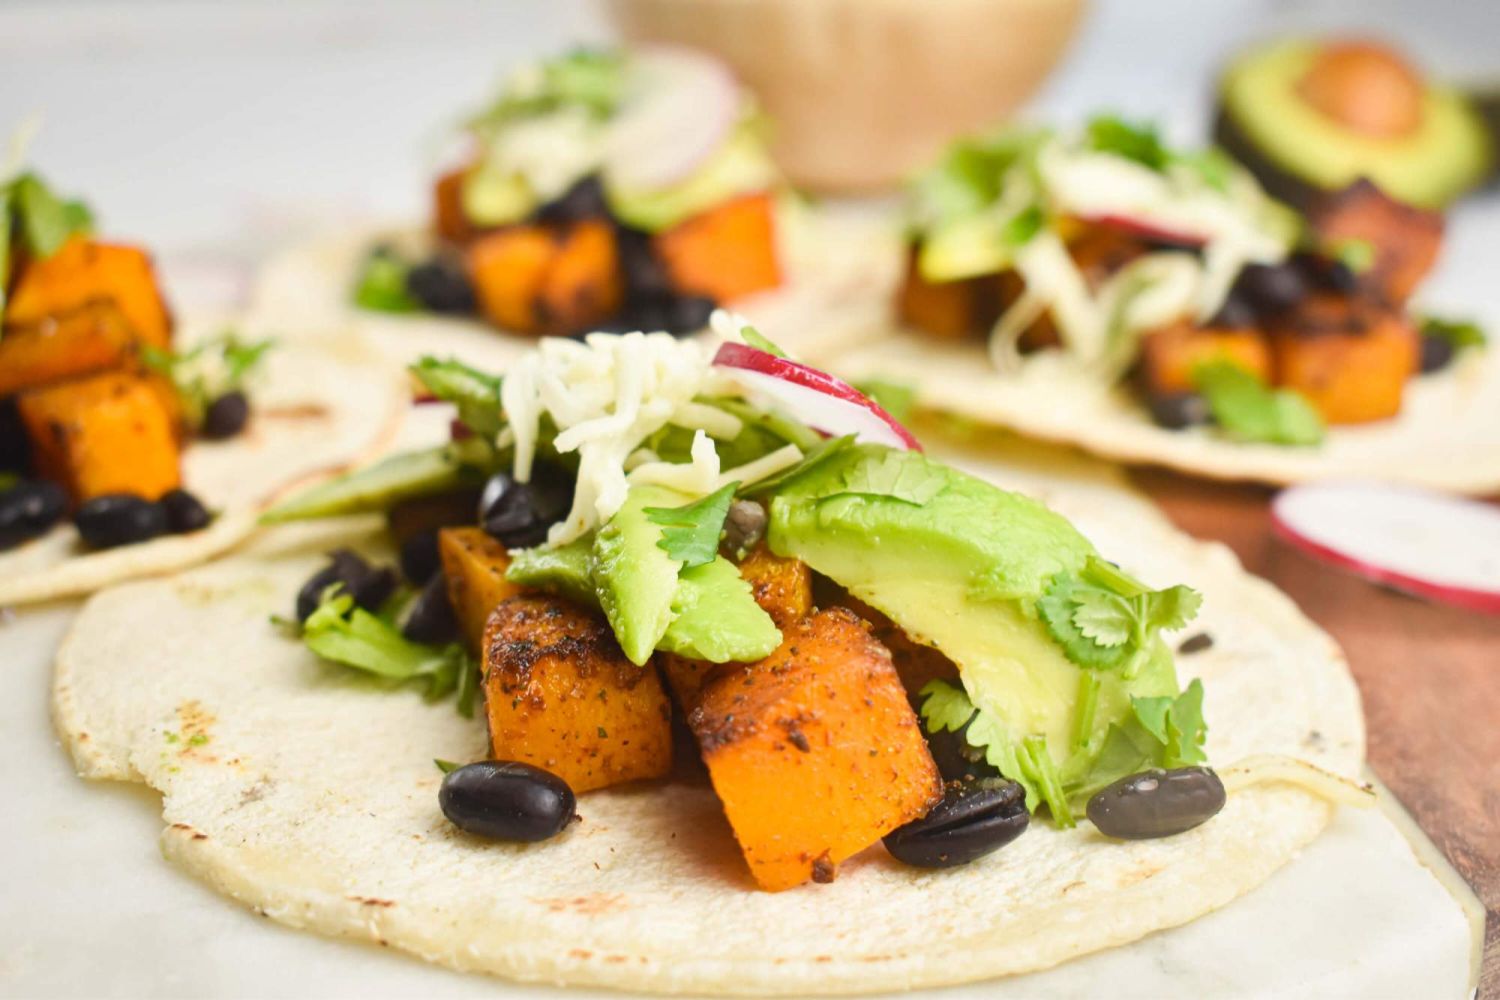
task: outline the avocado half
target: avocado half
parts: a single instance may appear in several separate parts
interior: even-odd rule
[[[1478,114],[1458,91],[1426,84],[1420,125],[1410,134],[1394,138],[1377,138],[1351,130],[1307,103],[1298,92],[1298,84],[1315,61],[1320,47],[1315,42],[1296,39],[1253,50],[1235,61],[1222,79],[1214,131],[1217,143],[1249,169],[1272,196],[1304,209],[1324,193],[1341,189],[1363,176],[1394,198],[1422,208],[1439,209],[1485,179],[1493,158],[1492,141]]]

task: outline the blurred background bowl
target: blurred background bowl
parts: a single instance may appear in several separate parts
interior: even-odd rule
[[[871,193],[897,184],[911,171],[928,163],[953,136],[1002,121],[1036,90],[1061,57],[1081,21],[1085,0],[606,0],[610,15],[627,41],[683,44],[710,52],[725,60],[759,97],[773,120],[774,153],[794,184],[826,193]]]

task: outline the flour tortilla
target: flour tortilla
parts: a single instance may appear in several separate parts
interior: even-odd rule
[[[425,228],[389,226],[329,234],[291,247],[272,257],[261,269],[254,283],[249,312],[258,323],[308,329],[331,326],[357,329],[396,360],[406,362],[425,354],[457,357],[500,370],[536,345],[535,337],[504,332],[476,318],[427,314],[391,314],[357,308],[350,295],[362,262],[372,247],[384,244],[416,257],[432,252],[433,240]],[[880,322],[887,308],[869,289],[891,287],[899,270],[899,234],[889,213],[861,205],[833,204],[816,207],[785,199],[778,209],[778,238],[785,279],[783,286],[730,304],[772,339],[812,328],[832,337],[844,337]]]
[[[483,725],[408,691],[382,691],[316,660],[268,624],[334,544],[373,545],[377,521],[291,525],[264,534],[232,558],[169,580],[139,582],[98,594],[85,606],[58,654],[54,691],[54,722],[84,777],[145,782],[163,794],[165,856],[243,904],[287,925],[388,945],[440,964],[522,980],[664,992],[809,995],[937,986],[1035,970],[1194,919],[1255,887],[1317,835],[1331,807],[1295,786],[1259,785],[1235,794],[1221,814],[1198,829],[1165,841],[1110,843],[1087,825],[1061,832],[1042,821],[1001,852],[961,869],[928,873],[898,865],[877,846],[842,866],[837,882],[772,895],[755,891],[712,792],[706,785],[650,783],[583,796],[580,823],[558,840],[528,847],[486,843],[454,831],[437,810],[438,758],[469,761],[486,755]],[[1056,454],[1016,477],[983,459],[966,461],[971,470],[1030,489],[1073,518],[1111,557],[1155,584],[1187,581],[1207,596],[1199,627],[1213,634],[1211,650],[1179,658],[1182,674],[1205,678],[1211,759],[1221,764],[1259,753],[1290,753],[1346,775],[1358,774],[1364,746],[1358,697],[1338,649],[1278,591],[1245,573],[1226,549],[1177,534],[1146,502],[1093,473],[1081,480],[1062,474]]]
[[[84,550],[73,526],[64,523],[41,538],[0,554],[0,606],[44,601],[85,594],[124,580],[176,571],[204,562],[240,544],[255,530],[258,513],[280,490],[319,475],[331,474],[379,454],[394,432],[406,399],[401,373],[352,335],[280,337],[251,384],[252,417],[243,434],[224,442],[193,441],[183,453],[183,484],[219,516],[203,531],[95,552]],[[191,322],[179,334],[183,344],[222,328],[218,324]]]

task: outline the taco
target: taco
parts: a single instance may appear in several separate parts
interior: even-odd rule
[[[1333,644],[1269,586],[1246,576],[1223,550],[1181,538],[1144,504],[1110,489],[1078,489],[1071,501],[1094,541],[1056,510],[931,458],[890,415],[836,379],[780,356],[764,338],[726,317],[717,351],[660,333],[545,341],[501,379],[452,362],[425,360],[413,373],[460,414],[450,441],[313,488],[270,511],[273,527],[242,554],[175,579],[115,588],[87,605],[59,653],[53,712],[84,776],[147,782],[165,794],[166,854],[247,905],[294,926],[379,941],[445,964],[523,979],[669,991],[809,994],[936,985],[1040,968],[1189,920],[1257,885],[1324,826],[1333,800],[1358,799],[1362,732],[1356,692]],[[132,639],[147,609],[171,647]]]
[[[1167,148],[1152,129],[1101,116],[1076,135],[1027,126],[959,142],[910,188],[907,272],[895,296],[896,327],[862,338],[798,343],[810,356],[851,377],[892,376],[912,381],[920,403],[1128,461],[1154,462],[1209,476],[1283,482],[1335,475],[1398,479],[1476,493],[1499,487],[1500,366],[1477,325],[1423,315],[1412,299],[1438,257],[1445,223],[1440,214],[1397,202],[1366,180],[1325,196],[1302,215],[1267,197],[1250,174],[1217,150],[1186,152]]]
[[[463,125],[460,156],[434,180],[428,225],[329,236],[289,250],[264,267],[252,310],[274,319],[353,319],[407,359],[442,348],[433,338],[484,338],[523,351],[538,337],[598,331],[661,330],[681,335],[702,331],[715,307],[731,304],[776,329],[821,314],[826,322],[843,314],[828,304],[853,297],[868,303],[868,270],[894,267],[886,258],[825,252],[885,230],[885,222],[816,209],[795,197],[768,155],[764,117],[727,68],[704,54],[676,48],[651,47],[634,50],[581,50],[522,66],[510,74],[496,97]]]
[[[210,558],[240,541],[254,528],[256,512],[281,487],[319,472],[330,473],[379,448],[393,421],[401,383],[371,353],[352,342],[311,340],[278,349],[270,339],[243,337],[232,328],[199,324],[179,334],[145,249],[92,236],[92,216],[82,202],[62,200],[34,173],[19,173],[0,187],[0,481],[0,605],[45,600],[90,591],[128,577],[179,569]]]

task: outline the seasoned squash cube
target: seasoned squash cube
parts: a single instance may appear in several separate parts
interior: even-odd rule
[[[27,261],[17,277],[4,313],[5,326],[32,326],[47,318],[70,314],[92,301],[112,302],[138,337],[159,348],[167,348],[171,343],[172,320],[158,285],[149,255],[137,247],[96,242],[81,236],[73,236],[50,257]]]
[[[180,485],[180,455],[174,419],[152,377],[132,372],[107,372],[23,392],[16,401],[30,441],[35,470],[41,477],[59,482],[69,493],[75,504],[108,493],[129,493],[153,500]]]
[[[447,171],[437,178],[433,186],[433,228],[439,239],[456,244],[464,244],[476,236],[476,230],[469,220],[463,205],[463,188],[466,176],[473,167],[467,164]]]
[[[780,285],[781,279],[776,240],[775,201],[769,192],[742,195],[694,216],[661,233],[652,242],[665,268],[672,288],[680,294],[706,296],[721,304]]]
[[[487,620],[494,609],[503,601],[522,591],[505,578],[510,561],[505,545],[475,526],[442,528],[439,532],[439,549],[450,600],[467,642],[473,651],[480,651]]]
[[[1277,332],[1273,340],[1277,383],[1306,397],[1329,423],[1338,424],[1366,422],[1393,417],[1400,411],[1406,382],[1418,369],[1421,339],[1410,323],[1395,309],[1350,302],[1349,298],[1329,296],[1307,301],[1298,311],[1292,325]]]
[[[778,892],[812,880],[831,881],[838,863],[869,846],[891,830],[926,813],[942,796],[942,782],[887,651],[871,637],[864,623],[849,610],[834,607],[787,626],[779,650],[758,663],[721,665],[710,673],[688,717],[716,791],[755,880],[764,889]]]
[[[484,685],[493,756],[497,759],[522,761],[546,769],[564,779],[574,791],[580,793],[628,781],[662,777],[672,766],[671,710],[653,662],[638,668],[625,657],[604,617],[555,596],[525,596],[506,599],[490,617],[483,641]]]
[[[780,629],[808,615],[812,608],[812,576],[810,568],[801,560],[776,556],[762,543],[749,552],[739,565],[740,574],[750,584],[755,601],[772,619]]]
[[[1257,330],[1249,328],[1198,327],[1184,320],[1152,331],[1143,338],[1141,350],[1141,371],[1148,390],[1156,395],[1169,395],[1197,391],[1193,373],[1199,366],[1221,361],[1232,363],[1255,375],[1263,381],[1269,381],[1272,369],[1270,348],[1265,337]]]
[[[1441,213],[1411,206],[1392,199],[1367,179],[1361,179],[1348,187],[1325,197],[1308,212],[1310,225],[1329,252],[1336,252],[1353,242],[1367,244],[1372,252],[1369,268],[1358,275],[1360,284],[1388,302],[1399,304],[1407,300],[1430,271],[1437,259],[1443,238],[1444,220]]]
[[[571,334],[594,326],[617,312],[623,303],[624,288],[614,231],[606,220],[586,220],[563,227],[524,225],[506,227],[478,238],[467,249],[467,265],[482,313],[491,323],[513,332],[538,335]]]
[[[933,282],[923,277],[918,267],[915,249],[909,256],[906,276],[898,294],[897,313],[901,322],[936,338],[947,340],[963,340],[978,336],[990,328],[999,317],[1003,307],[997,277],[990,275],[953,281]]]
[[[96,300],[69,312],[44,318],[27,326],[9,326],[0,337],[0,397],[26,389],[108,369],[121,368],[135,364],[140,337],[115,305],[107,300]]]

